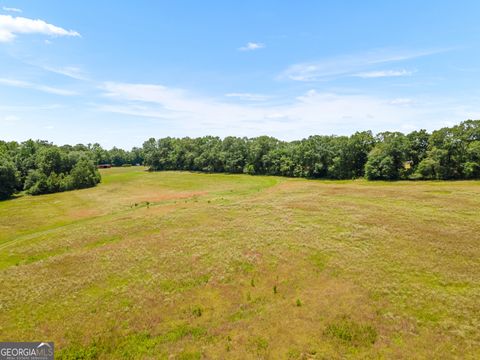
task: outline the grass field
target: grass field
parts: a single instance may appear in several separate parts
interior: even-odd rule
[[[96,188],[35,197],[26,196],[0,203],[0,341],[54,341],[58,358],[79,358],[270,359],[396,358],[413,359],[480,358],[480,182],[408,182],[318,181],[256,176],[167,172],[151,173],[136,167],[103,170],[103,183]]]

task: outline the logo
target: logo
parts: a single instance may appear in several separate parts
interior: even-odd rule
[[[0,342],[0,360],[54,360],[54,342]]]

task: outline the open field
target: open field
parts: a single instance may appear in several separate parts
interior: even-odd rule
[[[26,196],[0,203],[0,341],[54,340],[59,358],[170,358],[186,359],[217,358],[248,359],[415,358],[480,358],[480,182],[405,182],[323,181],[255,176],[171,172],[149,173],[138,167],[108,169],[102,172],[103,182],[95,188],[35,197]]]

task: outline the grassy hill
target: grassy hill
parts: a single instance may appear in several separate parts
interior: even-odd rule
[[[480,182],[406,182],[322,181],[255,176],[172,172],[148,173],[143,167],[104,169],[102,184],[94,188],[36,197],[26,196],[0,203],[0,341],[54,341],[59,358],[176,358],[291,359],[330,358],[441,358],[480,357]]]

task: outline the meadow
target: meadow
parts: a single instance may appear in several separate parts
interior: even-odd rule
[[[260,176],[171,172],[148,172],[142,167],[102,169],[102,183],[93,188],[39,196],[20,196],[0,203],[0,341],[54,341],[59,359],[285,359],[388,358],[421,359],[480,358],[480,181],[370,182],[363,180],[327,181]]]

